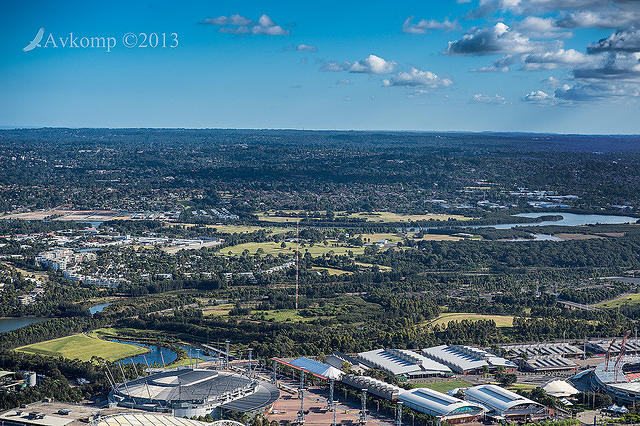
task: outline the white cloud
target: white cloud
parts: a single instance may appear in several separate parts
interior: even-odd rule
[[[476,103],[489,104],[496,104],[503,105],[508,103],[505,98],[497,94],[495,96],[491,96],[479,93],[472,96],[472,101]]]
[[[530,92],[524,96],[523,100],[527,102],[532,103],[543,105],[548,105],[556,103],[556,100],[553,95],[551,95],[541,90],[539,90]]]
[[[201,23],[206,24],[215,25],[220,27],[219,32],[223,33],[238,34],[247,34],[280,35],[289,35],[289,31],[276,24],[269,16],[265,14],[261,15],[257,23],[239,14],[235,14],[228,17],[222,16],[215,18],[206,18]]]
[[[588,56],[581,53],[573,49],[557,49],[559,50],[545,52],[528,54],[523,57],[523,69],[531,71],[532,70],[548,70],[566,67],[574,67],[586,64],[591,60]]]
[[[343,62],[331,61],[324,63],[321,67],[321,71],[331,71],[335,72],[342,71],[347,71],[353,73],[385,74],[393,72],[397,63],[392,61],[387,61],[382,58],[372,54],[362,60],[353,62],[345,61]]]
[[[318,50],[317,47],[312,45],[306,44],[302,43],[304,44],[301,44],[297,45],[296,50],[299,51],[312,51],[314,52]]]
[[[385,74],[393,72],[396,65],[396,63],[392,61],[387,61],[384,59],[375,55],[371,54],[366,58],[362,60],[354,62],[350,66],[348,72],[359,73]]]
[[[507,54],[516,54],[527,53],[538,50],[545,46],[538,42],[533,42],[526,36],[511,28],[502,22],[499,22],[493,26],[482,28],[475,28],[465,34],[461,39],[449,42],[445,53],[452,55],[486,55],[506,53]]]
[[[409,72],[400,72],[388,79],[383,80],[384,87],[397,86],[428,87],[428,88],[447,87],[454,83],[450,79],[442,78],[435,74],[429,71],[423,71],[412,67]]]
[[[555,19],[550,17],[544,18],[533,16],[529,16],[516,24],[515,25],[518,31],[525,34],[529,37],[536,38],[568,38],[573,36],[572,32],[567,32],[565,28],[559,27]]]
[[[423,19],[416,23],[413,23],[414,16],[409,16],[404,22],[402,28],[403,32],[411,34],[424,34],[431,30],[444,30],[448,31],[457,29],[458,25],[456,21],[450,21],[447,19],[441,22],[440,21]]]

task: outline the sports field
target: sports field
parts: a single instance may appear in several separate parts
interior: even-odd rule
[[[114,361],[120,359],[145,353],[149,350],[135,345],[109,341],[101,339],[95,336],[90,336],[86,334],[77,334],[60,338],[33,344],[17,348],[16,351],[49,356],[60,356],[70,359],[78,359],[84,361],[90,361],[93,356]]]
[[[445,381],[429,383],[416,383],[408,385],[412,388],[427,388],[443,393],[445,393],[453,389],[460,388],[464,388],[472,386],[470,383],[462,380],[452,380],[450,381]]]
[[[444,313],[428,324],[431,325],[445,325],[452,321],[457,321],[468,320],[472,321],[485,320],[493,320],[498,327],[513,327],[513,316],[492,315],[465,313]]]

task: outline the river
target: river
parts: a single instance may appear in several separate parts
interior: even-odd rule
[[[512,216],[534,219],[545,216],[562,216],[561,220],[547,220],[539,222],[527,223],[518,223],[474,226],[473,228],[490,227],[497,229],[511,229],[515,227],[522,226],[531,227],[535,226],[539,227],[544,226],[579,226],[601,224],[623,224],[634,223],[639,220],[635,217],[611,215],[579,214],[560,212],[543,212],[539,213],[526,213],[516,214]]]
[[[42,322],[48,320],[49,318],[26,317],[28,318],[0,318],[0,333],[14,330],[30,325],[30,324]]]

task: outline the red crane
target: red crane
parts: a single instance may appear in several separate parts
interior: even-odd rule
[[[608,367],[610,358],[611,349],[615,342],[617,338],[614,337],[609,346],[606,353],[605,358],[605,371],[608,371]]]
[[[627,330],[624,336],[622,341],[619,355],[614,365],[615,375],[615,380],[617,383],[618,366],[622,359],[626,351],[626,343],[627,339],[631,333],[631,330]]]

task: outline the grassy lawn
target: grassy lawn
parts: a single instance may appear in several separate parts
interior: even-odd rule
[[[606,302],[602,302],[595,305],[595,306],[605,308],[616,308],[620,306],[627,305],[634,305],[640,303],[640,293],[635,293],[630,295],[629,295],[622,298],[616,299]]]
[[[272,310],[256,311],[252,311],[252,316],[255,317],[259,315],[264,315],[266,320],[272,320],[275,322],[283,322],[287,321],[298,322],[307,322],[316,319],[316,317],[312,317],[306,318],[299,315],[295,310],[291,309],[282,309],[278,310]]]
[[[51,356],[60,356],[70,359],[78,359],[84,361],[89,361],[94,356],[112,360],[112,361],[148,352],[147,349],[134,345],[108,341],[100,339],[94,334],[90,335],[84,334],[77,334],[60,338],[24,346],[16,349],[16,351]]]
[[[371,222],[385,223],[398,222],[408,222],[426,220],[446,221],[450,219],[461,221],[471,220],[472,218],[460,215],[438,214],[430,214],[412,215],[398,214],[391,212],[360,212],[358,213],[353,213],[348,215],[347,217],[365,219]]]
[[[218,305],[212,306],[207,306],[202,309],[203,315],[208,316],[206,315],[215,316],[223,316],[228,314],[233,308],[233,304],[222,304]]]
[[[275,256],[282,254],[292,257],[295,253],[296,247],[296,243],[286,243],[286,247],[282,248],[280,243],[270,242],[259,242],[261,243],[250,242],[224,248],[220,250],[220,254],[225,255],[240,255],[244,250],[248,250],[250,254],[255,254],[261,248],[265,255],[270,254]],[[335,241],[329,241],[329,245],[319,244],[313,246],[307,245],[299,247],[301,256],[307,251],[313,256],[320,256],[332,251],[337,255],[347,254],[351,250],[355,255],[364,253],[364,247],[353,247],[345,245],[340,245]]]
[[[493,320],[498,327],[513,327],[513,316],[493,315],[476,314],[466,313],[444,313],[428,324],[431,325],[445,325],[452,321],[457,321],[468,320],[472,321],[485,320]]]
[[[472,386],[470,383],[462,380],[452,380],[450,381],[437,382],[429,383],[413,383],[408,385],[412,388],[428,388],[440,392],[445,393],[453,389],[458,388],[464,388]]]
[[[535,385],[518,383],[517,383],[514,384],[506,387],[506,389],[513,391],[522,390],[523,390],[529,391],[534,389],[538,386]],[[493,383],[500,386],[502,386],[498,383]]]
[[[350,273],[352,272],[339,269],[327,267],[312,267],[311,269],[314,271],[326,271],[330,275],[337,275],[352,274]]]
[[[376,266],[378,267],[380,271],[388,271],[392,270],[392,268],[388,266],[382,265],[376,265],[368,263],[362,262],[355,262],[356,265],[369,268]]]

